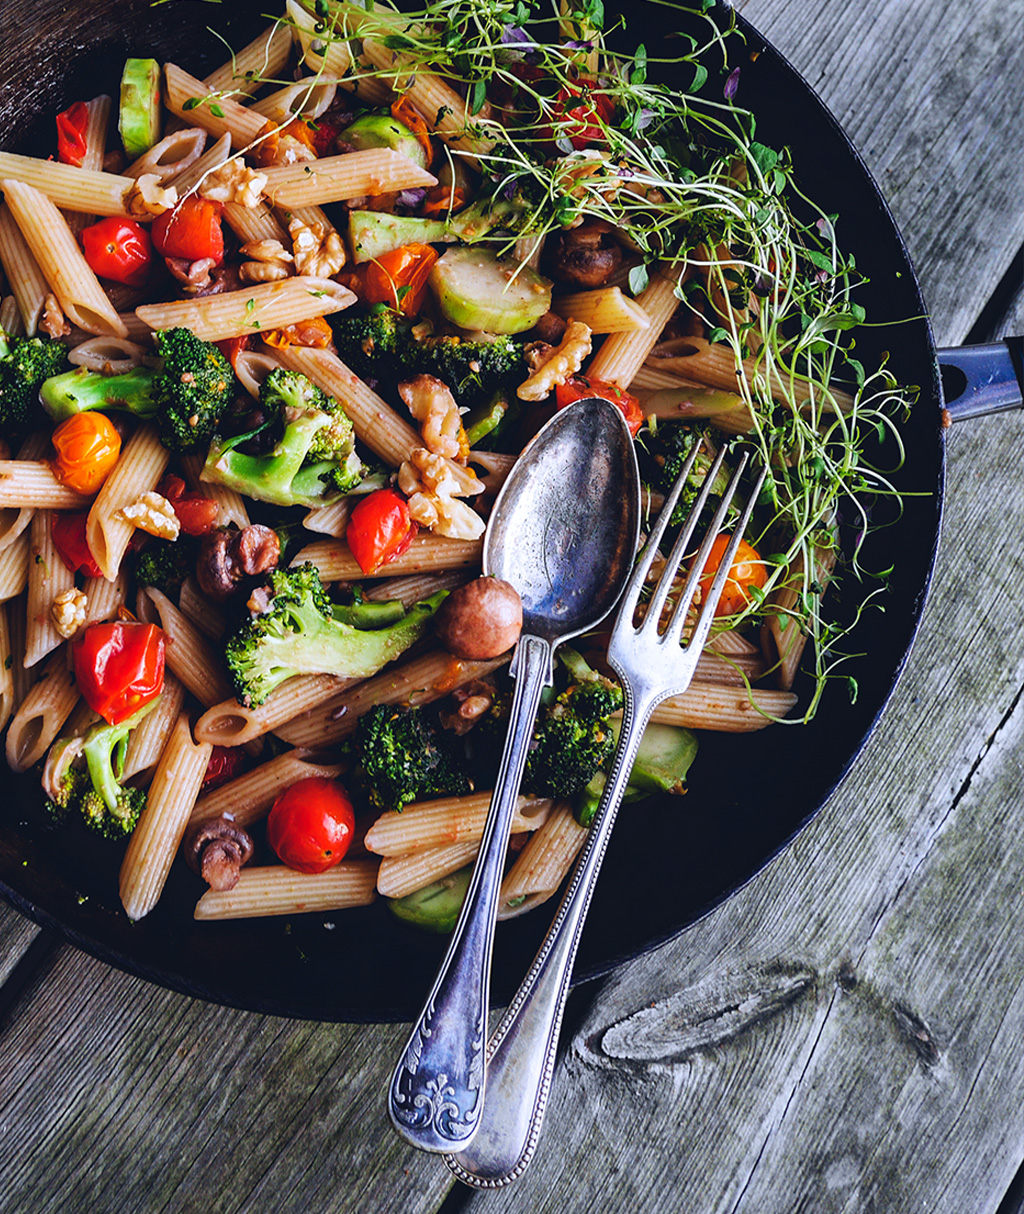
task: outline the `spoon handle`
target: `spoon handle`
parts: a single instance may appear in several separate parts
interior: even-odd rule
[[[627,694],[620,739],[606,786],[570,883],[553,922],[530,969],[489,1044],[487,1052],[488,1092],[474,1141],[444,1159],[453,1173],[463,1182],[479,1189],[498,1189],[515,1181],[528,1166],[537,1146],[548,1101],[559,1036],[572,969],[589,904],[621,799],[624,793],[653,703],[641,706],[639,712]]]
[[[389,1092],[389,1114],[399,1134],[418,1149],[447,1153],[467,1145],[476,1131],[482,1106],[485,1077],[484,1053],[492,951],[498,899],[509,833],[542,690],[552,678],[552,652],[550,644],[535,635],[523,634],[516,649],[516,684],[512,702],[510,725],[480,849],[463,908],[440,971],[393,1076]]]

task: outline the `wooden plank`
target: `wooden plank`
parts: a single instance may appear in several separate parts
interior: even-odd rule
[[[0,902],[0,939],[2,946],[0,953],[0,999],[2,999],[4,985],[32,942],[38,935],[40,929],[4,902]]]

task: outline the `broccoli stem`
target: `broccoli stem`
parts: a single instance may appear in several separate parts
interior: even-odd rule
[[[41,385],[39,394],[41,402],[51,418],[57,423],[83,411],[112,409],[126,411],[142,418],[152,418],[158,410],[153,398],[154,371],[150,367],[138,366],[121,375],[109,376],[84,368],[80,368],[48,378]]]
[[[120,779],[123,774],[126,751],[130,732],[157,704],[160,697],[156,697],[133,715],[116,725],[95,725],[86,735],[82,750],[94,790],[100,795],[111,813],[117,815],[121,792]]]

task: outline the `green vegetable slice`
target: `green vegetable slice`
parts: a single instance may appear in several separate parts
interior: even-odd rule
[[[126,154],[132,157],[138,157],[155,145],[160,139],[160,68],[157,60],[129,58],[126,62],[120,85],[119,131]]]

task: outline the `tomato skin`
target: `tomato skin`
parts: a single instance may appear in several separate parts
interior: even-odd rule
[[[160,694],[164,685],[165,646],[163,631],[154,625],[133,621],[115,621],[93,624],[81,631],[72,646],[74,670],[78,687],[89,706],[111,724],[117,724],[132,715]]]
[[[97,578],[102,576],[102,571],[96,562],[89,548],[86,536],[86,526],[88,511],[76,512],[52,511],[51,532],[52,540],[62,561],[67,569],[74,573],[80,572],[87,577]]]
[[[55,457],[51,462],[52,472],[63,485],[87,497],[97,493],[117,462],[121,449],[121,438],[116,428],[103,412],[87,411],[70,416],[54,430],[51,441],[55,450]]]
[[[337,781],[322,777],[309,777],[290,786],[277,797],[267,819],[267,838],[272,848],[286,866],[302,873],[321,873],[338,864],[348,851],[354,832],[355,821],[352,803],[343,788]]]
[[[598,81],[588,78],[580,78],[577,83],[560,88],[555,101],[555,110],[562,120],[558,128],[551,126],[547,137],[551,141],[568,138],[575,150],[582,150],[588,147],[606,142],[605,128],[611,123],[616,108],[614,98],[602,90]]]
[[[218,341],[214,343],[221,352],[228,360],[237,375],[238,369],[237,360],[241,354],[251,348],[252,342],[252,335],[247,334],[237,337]]]
[[[741,539],[715,612],[715,618],[737,614],[750,605],[749,588],[754,587],[761,590],[767,580],[767,570],[755,548],[746,541]],[[726,548],[731,538],[728,534],[720,534],[714,541],[700,581],[702,592],[707,593],[724,556]]]
[[[644,416],[637,398],[614,384],[591,377],[576,376],[557,386],[555,390],[557,407],[561,409],[579,399],[597,397],[608,400],[617,406],[623,414],[631,434],[634,438],[644,422]]]
[[[368,305],[383,303],[407,316],[415,316],[421,311],[428,287],[430,273],[439,255],[430,245],[411,243],[382,254],[364,266],[361,296]]]
[[[418,525],[410,516],[407,500],[394,489],[384,488],[373,492],[362,498],[351,514],[346,531],[346,539],[354,557],[364,573],[370,574],[407,550],[418,530]]]
[[[89,115],[88,105],[81,101],[77,101],[56,116],[58,158],[61,163],[81,167],[87,147],[85,136]]]
[[[153,247],[149,232],[141,224],[126,218],[108,217],[81,230],[81,239],[86,259],[90,267],[99,277],[136,287],[144,286],[148,281],[154,262]]]
[[[158,486],[157,491],[171,503],[183,533],[190,536],[198,536],[206,534],[214,528],[217,521],[219,509],[217,502],[200,493],[187,491],[183,479],[173,474],[169,474],[163,478]]]
[[[158,216],[151,225],[151,236],[154,247],[161,256],[179,258],[192,262],[210,258],[219,266],[224,258],[224,240],[221,219],[221,204],[197,195],[186,195],[170,210]]]
[[[229,747],[214,744],[200,790],[205,793],[213,790],[232,780],[241,773],[245,765],[245,755],[242,747]]]

